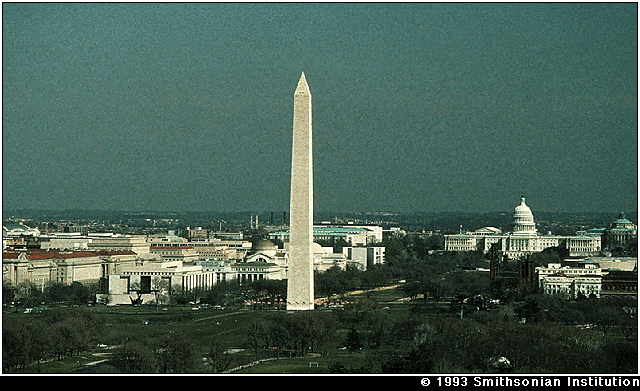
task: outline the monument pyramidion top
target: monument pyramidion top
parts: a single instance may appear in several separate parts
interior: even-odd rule
[[[306,80],[304,72],[302,72],[301,76],[298,83],[295,93],[298,94],[309,94],[310,96],[310,91]]]

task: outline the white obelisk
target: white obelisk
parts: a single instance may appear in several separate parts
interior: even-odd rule
[[[312,248],[313,238],[313,182],[312,147],[312,121],[311,96],[304,72],[302,74],[294,94],[293,132],[290,207],[290,223],[287,298],[287,310],[314,310],[313,258]]]

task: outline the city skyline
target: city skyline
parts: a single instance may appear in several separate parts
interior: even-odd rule
[[[314,211],[381,211],[406,212],[510,210],[522,193],[535,211],[637,211],[637,4],[575,4],[571,3],[485,4],[388,3],[380,4],[218,4],[135,3],[96,4],[4,3],[3,12],[3,209],[70,209],[140,211],[277,211],[289,209],[291,94],[302,69],[314,90]]]

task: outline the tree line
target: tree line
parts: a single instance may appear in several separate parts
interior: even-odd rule
[[[37,286],[31,282],[24,282],[16,286],[3,282],[3,304],[8,306],[12,304],[21,307],[32,307],[40,305],[43,303],[61,303],[75,305],[94,303],[96,295],[99,291],[99,283],[88,283],[74,282],[70,284],[65,284],[56,282],[47,284],[43,287]]]
[[[81,309],[71,308],[59,308],[46,311],[43,316],[39,317],[3,319],[2,349],[3,371],[23,368],[32,363],[50,359],[60,359],[77,355],[94,347],[97,342],[97,337],[102,332],[104,325],[94,316],[90,313]]]
[[[500,312],[472,311],[461,318],[455,310],[439,313],[410,311],[408,316],[398,316],[391,310],[382,308],[371,295],[364,295],[341,311],[316,311],[287,314],[283,312],[269,313],[249,324],[245,330],[246,346],[253,350],[254,358],[303,356],[310,353],[327,355],[330,348],[339,347],[346,351],[366,355],[366,365],[351,366],[336,358],[329,367],[330,373],[629,373],[637,371],[637,333],[635,313],[636,304],[631,299],[619,298],[573,302],[540,295],[532,295],[515,307],[515,317],[502,317]],[[521,322],[522,317],[526,317],[526,323]]]
[[[593,335],[582,330],[567,326],[544,323],[520,324],[516,322],[501,322],[481,323],[473,320],[454,317],[441,317],[411,324],[394,324],[395,343],[405,347],[391,354],[370,352],[368,364],[360,367],[351,367],[337,362],[329,369],[335,373],[387,373],[391,374],[414,373],[635,373],[637,369],[637,350],[633,343],[613,340],[607,341],[594,340]],[[413,331],[410,338],[397,332],[407,328]]]
[[[112,371],[122,373],[150,373],[173,374],[202,372],[201,361],[201,347],[188,335],[173,333],[157,339],[145,338],[125,341],[121,347],[113,354],[110,363]]]

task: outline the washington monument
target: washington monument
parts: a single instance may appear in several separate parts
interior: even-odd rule
[[[314,310],[313,256],[312,250],[313,236],[313,182],[312,147],[312,121],[311,94],[304,73],[302,73],[294,94],[292,157],[290,207],[290,228],[287,293],[287,310]]]

